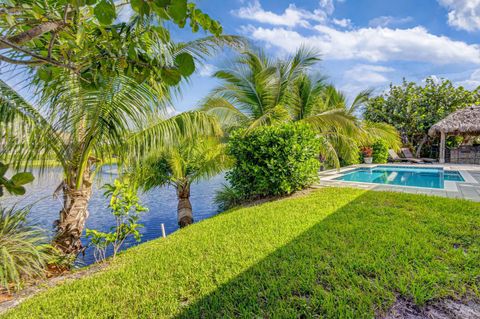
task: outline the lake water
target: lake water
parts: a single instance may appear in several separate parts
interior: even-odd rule
[[[35,203],[29,216],[29,221],[53,232],[52,224],[57,218],[62,205],[61,198],[53,198],[52,194],[61,182],[62,172],[60,168],[52,168],[40,175],[38,170],[32,170],[36,180],[27,187],[27,192],[25,196],[14,197],[7,194],[1,200],[7,207],[15,203],[20,207]],[[145,226],[141,229],[143,242],[161,237],[161,223],[165,224],[167,235],[178,229],[176,212],[177,204],[175,188],[169,187],[162,187],[140,195],[142,205],[150,210],[142,215],[140,223]],[[116,167],[104,167],[97,177],[89,207],[90,216],[87,221],[86,227],[103,231],[108,231],[114,224],[114,220],[108,209],[109,200],[103,197],[102,184],[111,182],[116,176]],[[226,182],[222,174],[210,180],[191,185],[191,196],[194,218],[196,222],[217,214],[217,208],[213,201],[216,192]],[[94,262],[92,248],[86,250],[85,256],[79,256],[79,264],[90,264]],[[133,239],[124,244],[124,249],[137,244]],[[82,241],[87,244],[85,237]]]

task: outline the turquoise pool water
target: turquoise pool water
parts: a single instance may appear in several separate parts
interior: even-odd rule
[[[464,180],[460,173],[456,171],[446,171],[442,168],[424,168],[412,167],[390,166],[377,166],[373,168],[359,168],[348,171],[341,176],[335,179],[345,181],[396,185],[418,187],[443,189],[445,181],[463,182]]]

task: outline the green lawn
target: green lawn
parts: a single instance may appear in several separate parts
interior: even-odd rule
[[[320,190],[302,197],[292,198],[224,213],[177,232],[165,239],[156,240],[136,247],[123,254],[104,272],[54,288],[24,303],[5,317],[10,318],[72,318],[157,318],[170,317],[185,318],[246,317],[293,318],[303,314],[307,317],[340,317],[369,318],[388,309],[399,295],[409,298],[421,305],[430,300],[450,296],[480,296],[480,204],[464,201],[396,193],[383,193],[341,188]]]

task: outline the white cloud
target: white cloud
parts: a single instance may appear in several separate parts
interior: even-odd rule
[[[448,15],[448,21],[449,25],[459,29],[470,31],[475,31],[480,30],[480,0],[438,0],[438,2],[449,10]]]
[[[307,45],[317,47],[326,59],[339,60],[359,59],[373,62],[395,60],[429,62],[437,64],[475,63],[480,65],[480,46],[468,44],[460,41],[456,41],[444,36],[439,36],[429,33],[424,27],[417,27],[406,29],[374,28],[363,28],[352,30],[340,31],[326,25],[317,25],[314,29],[318,33],[306,36],[294,31],[279,27],[273,28],[266,28],[249,26],[243,29],[254,39],[262,41],[271,46],[280,48],[288,52],[293,52],[302,45]]]
[[[467,79],[462,81],[458,81],[456,84],[460,86],[463,86],[464,88],[472,90],[480,86],[480,69],[475,69]]]
[[[202,64],[198,69],[198,74],[202,77],[209,77],[213,75],[217,70],[217,69],[214,65],[210,64]]]
[[[344,28],[347,28],[352,26],[351,20],[349,19],[333,19],[332,21],[334,24]]]
[[[294,4],[290,4],[286,10],[281,14],[277,14],[273,12],[264,10],[258,0],[255,0],[247,6],[234,11],[233,14],[241,18],[251,20],[262,23],[281,26],[294,27],[298,26],[307,27],[310,25],[309,21],[322,22],[326,21],[327,15],[323,10],[316,10],[312,12],[298,8]]]
[[[404,24],[413,21],[413,17],[406,17],[402,18],[390,16],[380,16],[369,21],[369,26],[374,27],[384,27],[398,25]]]
[[[385,74],[395,71],[393,68],[377,65],[359,64],[348,70],[344,73],[344,77],[350,82],[362,83],[363,86],[368,85],[376,85],[384,83],[389,81]]]
[[[331,15],[334,11],[334,1],[332,0],[320,0],[320,7],[325,10],[327,14]]]

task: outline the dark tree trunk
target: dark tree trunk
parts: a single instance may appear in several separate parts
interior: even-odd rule
[[[421,152],[424,145],[428,140],[428,135],[424,135],[422,139],[417,147],[415,155],[418,158],[422,157],[421,156]]]
[[[178,183],[176,187],[177,189],[178,204],[177,213],[178,221],[178,225],[182,228],[189,225],[193,223],[193,215],[192,206],[190,200],[190,184],[187,180],[181,183]]]
[[[76,182],[76,178],[73,177],[69,185],[65,180],[62,186],[63,196],[63,208],[60,212],[59,219],[55,222],[56,230],[56,234],[53,243],[54,246],[66,254],[79,254],[83,249],[81,238],[84,227],[89,214],[88,209],[88,205],[92,192],[92,180],[90,170],[87,169],[84,173],[83,184],[78,190],[75,186]],[[76,175],[76,170],[72,170],[72,174]]]

